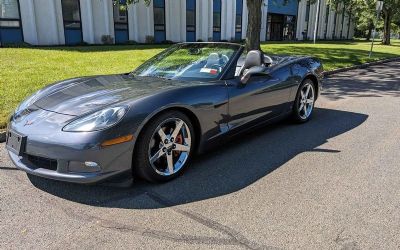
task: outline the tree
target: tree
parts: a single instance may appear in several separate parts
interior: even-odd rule
[[[357,9],[352,11],[354,14],[355,18],[358,22],[358,27],[365,28],[368,30],[369,35],[371,34],[370,30],[371,31],[374,25],[376,13],[376,0],[328,0],[329,3],[342,4],[348,8],[352,6]],[[400,10],[400,0],[383,0],[384,2],[382,11],[381,15],[383,20],[383,38],[382,43],[386,45],[390,45],[391,27],[399,14]]]
[[[262,18],[262,4],[263,0],[247,0],[248,18],[248,23],[246,35],[246,49],[249,50],[261,50],[260,45],[261,20]]]
[[[386,45],[390,45],[391,27],[394,16],[397,15],[400,11],[400,0],[385,0],[383,6],[382,12],[382,16],[384,21],[384,27],[383,29],[384,33],[382,43]]]

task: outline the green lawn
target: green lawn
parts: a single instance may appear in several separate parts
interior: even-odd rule
[[[122,45],[120,46],[98,46],[76,47],[45,47],[23,48],[0,48],[0,128],[5,126],[8,116],[23,99],[35,91],[50,83],[59,80],[78,76],[127,72],[133,69],[150,57],[168,47],[164,45]],[[289,42],[264,43],[261,48],[267,53],[272,54],[313,55],[320,58],[323,62],[326,70],[344,67],[369,61],[368,52],[371,44],[363,41],[355,42],[322,42],[315,45],[310,43]],[[383,46],[377,43],[374,48],[375,53],[371,60],[400,56],[400,41],[394,41],[392,46]]]

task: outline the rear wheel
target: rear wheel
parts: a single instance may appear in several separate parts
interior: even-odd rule
[[[316,96],[316,92],[314,84],[312,80],[310,79],[305,79],[300,86],[297,93],[294,106],[293,107],[292,113],[294,120],[300,123],[302,123],[307,122],[310,118],[312,114],[314,107],[315,100]]]
[[[144,131],[138,142],[134,163],[134,169],[140,177],[152,182],[162,182],[167,181],[179,175],[187,166],[192,156],[195,137],[193,127],[189,118],[183,113],[176,111],[170,111],[160,115],[151,121]]]

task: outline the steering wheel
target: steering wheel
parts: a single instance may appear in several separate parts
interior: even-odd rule
[[[223,59],[223,63],[224,65],[229,61],[229,57],[225,55],[221,55],[222,61]]]

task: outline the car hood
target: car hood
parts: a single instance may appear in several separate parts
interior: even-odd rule
[[[174,88],[178,88],[188,84],[187,82],[148,77],[136,77],[126,74],[108,75],[80,78],[72,79],[56,83],[42,90],[36,100],[33,104],[42,109],[63,114],[77,116],[99,109],[106,106],[129,100],[133,100],[151,95],[155,93]]]

